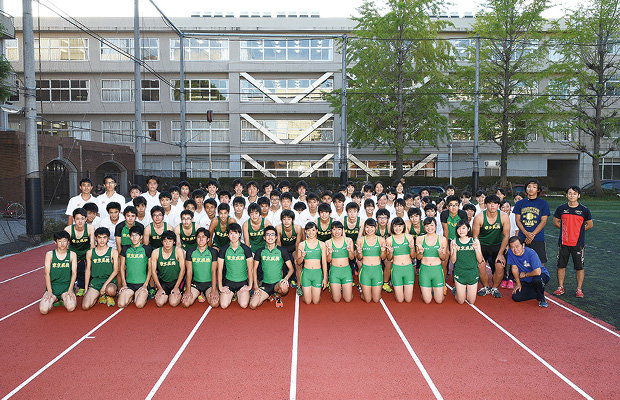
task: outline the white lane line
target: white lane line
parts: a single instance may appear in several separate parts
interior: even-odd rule
[[[39,303],[40,300],[35,300],[35,301],[5,316],[1,318],[0,317],[0,322],[1,322],[10,317],[32,306],[38,303]]]
[[[50,241],[46,242],[34,247],[32,247],[23,252],[21,252],[13,253],[2,256],[0,256],[0,260],[6,258],[19,254],[22,254],[29,251],[37,249],[48,245],[54,243],[53,241]]]
[[[83,341],[90,336],[97,330],[123,310],[124,309],[119,309],[104,320],[61,353],[32,375],[9,393],[1,399],[6,400],[10,398],[18,392],[38,376],[54,364],[68,353],[77,346]]]
[[[559,306],[572,313],[584,319],[589,322],[606,331],[616,336],[616,337],[620,337],[620,334],[611,330],[604,326],[569,308],[563,305],[558,302],[547,296],[545,296],[547,300],[548,300]]]
[[[609,221],[602,220],[596,219],[592,219],[595,221],[599,222],[608,223],[616,225],[620,225],[620,223]]]
[[[292,349],[291,372],[290,389],[289,400],[295,400],[296,398],[297,358],[298,360],[298,332],[299,310],[299,302],[300,296],[295,295],[296,299],[295,306],[294,327]]]
[[[39,267],[30,271],[23,273],[8,279],[1,281],[0,280],[0,284],[2,284],[10,281],[23,276],[39,270],[44,268],[44,266],[40,266],[42,267]]]
[[[522,348],[546,367],[557,376],[570,386],[581,395],[585,398],[589,400],[595,400],[578,386],[565,376],[557,370],[551,365],[504,328],[482,311],[476,306],[468,302],[467,302],[472,308],[486,319],[492,324],[505,334]],[[448,284],[447,286],[452,289]]]
[[[384,302],[381,298],[380,302],[389,318],[408,351],[419,369],[424,377],[427,383],[431,389],[436,399],[444,399],[440,393],[435,385],[418,357],[412,348],[409,342],[403,333]]]
[[[195,334],[212,308],[210,305],[205,311],[188,336],[166,368],[145,399],[148,400],[152,399],[158,390],[161,385],[164,381],[173,367],[176,363]]]

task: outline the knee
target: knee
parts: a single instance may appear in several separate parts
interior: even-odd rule
[[[74,311],[76,307],[76,303],[72,302],[69,302],[69,304],[65,303],[65,307],[68,312],[72,312]]]
[[[156,302],[157,307],[163,307],[166,303],[166,301],[161,299],[162,298],[156,299]]]
[[[316,305],[317,304],[319,304],[320,300],[320,298],[316,299],[314,299],[313,298],[312,303]]]
[[[41,304],[39,308],[39,310],[42,315],[46,315],[50,310],[46,305]]]

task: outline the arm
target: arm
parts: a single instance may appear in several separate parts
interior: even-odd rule
[[[74,222],[73,219],[72,215],[68,215],[67,222],[67,226],[71,226],[73,223]]]
[[[445,261],[448,255],[447,243],[448,243],[447,239],[444,237],[439,237],[440,247],[438,252],[439,254],[439,258],[443,261]]]
[[[475,216],[473,221],[472,224],[472,234],[473,238],[478,239],[483,220],[482,221],[483,215],[482,213],[481,213],[476,216]]]
[[[378,237],[378,239],[380,244],[381,252],[380,256],[381,260],[386,260],[387,255],[386,242],[384,238]]]
[[[72,293],[73,295],[74,286],[76,281],[77,275],[77,255],[73,252],[71,252],[70,254],[71,260],[71,271],[72,271],[70,284],[67,292],[71,295]]]
[[[115,239],[116,243],[116,247],[117,249],[121,249],[122,245],[121,247],[121,236],[116,236]]]
[[[502,240],[496,261],[497,263],[498,261],[502,264],[505,264],[505,260],[504,253],[508,245],[508,241],[510,237],[510,221],[508,216],[502,212],[498,212],[498,215],[501,219],[502,226],[503,232],[503,236]]]
[[[484,259],[482,254],[481,247],[480,243],[478,239],[474,239],[473,246],[475,251],[476,257],[477,260],[479,264],[484,263]]]
[[[326,247],[324,243],[319,241],[319,245],[320,245],[322,250],[321,261],[323,279],[322,282],[322,289],[326,289],[328,285],[327,280],[328,282],[328,274],[326,256],[326,251],[325,247]]]
[[[105,293],[105,289],[109,283],[111,283],[113,279],[117,276],[119,269],[119,260],[118,251],[112,248],[111,252],[111,256],[113,264],[113,270],[112,272],[102,287],[103,293]]]
[[[325,258],[326,258],[326,262],[331,263],[332,261],[332,250],[331,252],[332,246],[331,247],[332,242],[332,239],[330,239],[325,242],[326,243],[325,250],[326,253]]]
[[[448,240],[449,238],[449,229],[447,223],[443,222],[441,222],[443,237],[447,238],[445,239]]]
[[[216,294],[217,292],[218,294],[218,269],[219,271],[218,264],[218,259],[213,259],[211,266],[212,282],[212,287]]]
[[[158,277],[157,274],[157,266],[158,252],[153,252],[153,253],[149,259],[149,264],[150,268],[146,269],[148,270],[151,277],[152,277],[156,287],[159,291],[163,291],[163,287],[162,287]],[[148,280],[147,278],[147,282],[148,284]]]
[[[456,238],[455,240],[451,242],[450,255],[450,262],[452,262],[452,264],[455,264],[457,259],[457,249]]]
[[[250,242],[249,237],[250,239],[249,234],[248,225],[251,223],[249,219],[244,223],[242,230],[243,230],[243,233],[244,243],[249,244]]]
[[[522,287],[520,279],[520,275],[518,267],[515,265],[511,265],[512,273],[515,280],[515,285],[512,292],[513,294],[520,291]]]
[[[180,235],[180,230],[182,229],[181,225],[179,225],[174,228],[174,231],[176,235],[176,247],[181,247],[182,249],[182,245]]]
[[[391,236],[384,241],[385,245],[386,255],[385,260],[390,262],[393,261],[393,247],[390,245],[392,236],[391,238]]]
[[[149,245],[150,239],[151,230],[151,226],[149,223],[146,228],[144,230],[144,236],[143,241],[144,245]]]
[[[92,258],[92,256],[91,251],[87,251],[86,256],[85,278],[84,282],[85,286],[85,289],[88,290],[90,280],[91,276]],[[107,285],[103,285],[101,290],[103,291],[102,294],[105,293],[105,286]]]
[[[214,233],[218,223],[218,219],[216,218],[214,218],[211,222],[208,229],[210,233],[207,245],[211,247],[212,245],[213,247],[213,239]]]
[[[126,259],[124,256],[120,255],[120,261],[119,268],[120,276],[118,284],[119,282],[120,287],[125,287],[126,285],[126,279],[125,281],[126,275]]]
[[[90,249],[92,249],[94,248],[96,243],[94,235],[94,228],[90,225],[88,225],[87,230],[88,235],[89,237],[90,245]]]
[[[422,260],[424,250],[422,246],[423,240],[424,242],[425,235],[421,235],[423,236],[420,236],[415,239],[416,243],[416,257],[418,260]]]
[[[519,274],[519,278],[523,278],[530,277],[540,276],[542,272],[540,267],[538,267],[529,272],[522,272]]]
[[[282,279],[285,280],[288,285],[288,281],[293,274],[294,270],[291,260],[290,259],[286,261],[285,264],[288,270],[284,278]]]
[[[296,248],[298,248],[300,244],[304,239],[305,241],[304,233],[304,231],[301,227],[297,226],[297,229],[294,223],[293,224],[293,228],[296,232],[297,233],[296,244]]]
[[[358,236],[357,242],[357,259],[361,261],[363,258],[363,248],[362,250],[363,242],[363,237]],[[361,230],[360,231],[361,233]]]
[[[183,250],[177,247],[176,249],[175,247],[175,255],[180,267],[180,270],[178,278],[174,288],[172,289],[179,291],[179,288],[182,282],[185,275],[185,269],[184,254]],[[189,281],[190,283],[191,285],[191,281]]]
[[[546,216],[541,216],[541,220],[539,224],[536,227],[530,234],[532,237],[532,239],[544,228],[547,222],[548,218],[548,216],[544,215]]]
[[[190,292],[191,290],[191,285],[193,274],[193,269],[192,262],[189,260],[185,260],[186,280],[186,285],[185,292]],[[212,279],[212,282],[216,282],[216,281]],[[212,268],[212,275],[213,273],[213,266]],[[216,271],[217,269],[217,265],[215,269]]]
[[[304,241],[300,243],[300,244],[297,248],[297,252],[295,258],[296,261],[298,265],[301,265],[303,263],[305,255],[306,254],[304,250],[302,244],[305,245],[305,241]]]
[[[349,260],[353,260],[355,257],[353,241],[349,238],[345,237],[346,242],[347,246],[348,256]]]
[[[559,218],[555,217],[554,217],[553,221],[553,225],[556,227],[561,229],[561,220]]]
[[[51,295],[53,294],[51,284],[51,280],[50,275],[51,269],[52,255],[52,251],[48,251],[46,254],[45,259],[44,266],[45,264],[44,271],[44,276],[46,288],[48,294]]]
[[[254,261],[253,257],[248,257],[250,258],[246,258],[247,267],[248,279],[248,286],[249,288],[253,288],[254,282]]]
[[[260,262],[257,258],[253,261],[253,265],[254,264],[252,273],[254,285],[252,288],[252,286],[250,287],[254,290],[258,290],[258,285],[257,272]]]
[[[593,220],[591,219],[587,221],[586,220],[585,229],[586,231],[591,229],[593,226]]]
[[[217,282],[219,289],[220,293],[221,292],[223,291],[223,276],[222,278],[223,273],[224,263],[224,259],[222,258],[218,258],[217,277]]]
[[[277,225],[276,228],[276,242],[277,246],[282,246],[281,238],[282,236],[282,227],[281,225]],[[295,230],[294,225],[293,227],[293,233]]]

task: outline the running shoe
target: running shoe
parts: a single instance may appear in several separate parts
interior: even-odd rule
[[[296,290],[296,292],[297,296],[302,297],[303,295],[303,291],[301,287],[302,286],[298,286]]]
[[[539,301],[539,307],[543,308],[547,308],[548,306],[548,305],[547,301],[543,299],[544,300]]]
[[[206,297],[201,293],[202,294],[199,294],[198,298],[197,298],[199,302],[200,303],[204,303],[206,301]]]
[[[157,292],[156,289],[151,287],[148,291],[148,298],[149,300],[154,298]]]
[[[84,296],[85,292],[85,289],[83,288],[81,288],[77,290],[76,295],[77,297],[81,297]]]
[[[275,295],[271,294],[273,295],[270,295],[268,299],[270,301],[268,302],[272,302],[276,299]]]
[[[281,297],[277,295],[275,304],[276,308],[282,308],[283,306],[283,302]]]
[[[291,281],[291,286],[292,288],[296,288],[297,286],[297,282],[294,280]]]
[[[582,298],[584,297],[584,293],[583,293],[582,289],[577,289],[576,292],[576,297],[578,298]]]
[[[507,286],[505,286],[509,289],[514,289],[514,282],[512,280],[508,280],[507,282]]]
[[[492,296],[495,298],[501,298],[502,296],[498,289],[496,288],[492,288],[491,291]]]
[[[62,305],[63,303],[63,301],[62,300],[58,300],[53,303],[53,307],[58,307]]]
[[[106,304],[107,302],[107,295],[103,294],[105,295],[100,295],[99,300],[99,304]]]
[[[382,288],[385,292],[390,293],[394,290],[390,287],[390,286],[388,282],[384,282]]]
[[[559,286],[553,293],[554,295],[559,296],[564,294],[565,292],[563,286]]]
[[[362,289],[360,284],[358,284],[357,287],[360,294],[362,293]]]
[[[115,302],[114,298],[111,296],[106,296],[106,303],[108,307],[114,307],[116,303]]]
[[[502,282],[501,282],[499,287],[503,289],[507,288],[507,282],[506,280],[502,280]]]
[[[237,296],[236,292],[233,296],[232,300],[230,301],[237,301]]]
[[[478,296],[486,296],[486,295],[491,293],[491,289],[487,287],[483,287],[477,292]]]

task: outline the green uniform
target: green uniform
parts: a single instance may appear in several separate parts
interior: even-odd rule
[[[79,238],[77,238],[75,230],[75,223],[71,227],[71,235],[70,239],[69,250],[75,252],[77,257],[78,262],[86,259],[86,254],[90,247],[90,239],[88,233],[88,225],[85,223],[83,235]]]
[[[253,229],[251,220],[248,220],[248,226],[249,244],[252,251],[253,252],[257,251],[260,248],[265,246],[265,243],[263,235],[264,234],[265,218],[261,217],[261,222],[260,227],[256,230]]]
[[[412,262],[404,265],[398,265],[392,264],[391,274],[391,278],[393,286],[412,285],[414,284],[415,273]],[[406,235],[402,243],[398,243],[394,237],[391,238],[393,251],[393,256],[410,255],[410,251],[409,242]]]
[[[186,260],[192,262],[192,282],[212,282],[212,263],[217,260],[217,253],[212,249],[208,247],[201,253],[197,247],[194,249],[189,249],[186,255]]]
[[[370,286],[381,286],[383,283],[383,273],[380,262],[379,264],[371,266],[370,265],[362,264],[359,275],[360,283],[361,285]],[[363,238],[362,251],[363,257],[380,257],[381,253],[381,247],[377,236],[374,246],[368,245],[365,237]]]
[[[296,233],[294,225],[292,227],[292,232],[290,237],[287,237],[284,226],[282,223],[282,232],[281,239],[282,247],[283,247],[290,253],[288,254],[292,254],[294,253],[296,249],[297,233]]]
[[[109,247],[104,255],[99,256],[96,252],[94,247],[91,251],[91,278],[89,286],[99,291],[100,291],[104,284],[112,273],[114,268],[111,254],[113,249]],[[116,284],[116,278],[111,281]]]
[[[332,219],[330,216],[328,227],[325,229],[322,228],[320,218],[317,222],[317,239],[320,241],[325,242],[331,238],[332,226]]]
[[[350,267],[348,264],[344,266],[336,266],[332,265],[329,271],[329,283],[341,284],[352,283],[353,281],[352,272]],[[349,262],[349,254],[346,243],[346,237],[341,247],[336,247],[336,246],[332,239],[331,245],[332,249],[332,259],[345,259]]]
[[[344,228],[344,230],[345,236],[351,239],[354,245],[354,249],[355,251],[357,247],[356,242],[358,238],[360,229],[360,224],[361,218],[357,217],[356,223],[354,227],[355,228],[349,228],[348,221],[348,217],[345,217]]]
[[[478,263],[475,252],[474,245],[473,247],[474,239],[470,237],[464,245],[458,237],[455,241],[457,248],[457,256],[456,261],[454,264],[454,279],[459,283],[465,285],[472,285],[477,284],[479,278]]]
[[[263,284],[274,284],[282,280],[284,263],[290,258],[286,250],[279,246],[275,246],[271,251],[266,247],[259,249],[255,256],[256,259],[259,260],[259,267],[262,271],[263,276],[262,281]]]
[[[445,278],[443,274],[443,268],[441,264],[429,266],[431,265],[422,264],[420,265],[419,280],[420,287],[443,287],[445,283]],[[440,239],[438,234],[437,236],[436,243],[432,245],[428,245],[426,242],[426,238],[425,236],[422,243],[423,253],[423,257],[439,257]]]
[[[163,222],[163,230],[161,234],[157,233],[153,222],[151,222],[150,227],[150,235],[149,244],[154,250],[162,247],[163,245],[161,236],[164,232],[168,230],[168,227],[167,222]]]
[[[159,279],[164,282],[176,282],[179,277],[180,271],[180,266],[178,261],[176,257],[175,247],[173,247],[170,255],[166,258],[164,257],[163,252],[163,247],[158,250],[159,251],[158,255],[156,268],[159,273]]]
[[[130,232],[129,234],[130,227],[125,223],[123,223],[123,226],[121,230],[121,246],[131,246],[132,243],[130,237]]]
[[[225,246],[230,243],[227,231],[228,223],[227,219],[225,227],[222,231],[221,226],[221,222],[219,216],[217,217],[217,224],[214,230],[212,242],[214,247],[221,248]]]
[[[146,282],[148,267],[148,261],[152,251],[151,247],[147,245],[140,245],[137,247],[124,247],[121,251],[121,256],[125,257],[126,273],[126,280],[128,284],[138,285],[142,285]]]
[[[181,244],[184,251],[191,247],[196,245],[196,223],[192,221],[192,225],[191,232],[189,235],[185,233],[183,225],[179,226]]]
[[[301,283],[302,287],[314,287],[318,288],[322,287],[323,274],[322,268],[311,269],[304,267],[302,270],[301,279]],[[318,241],[316,247],[312,248],[308,247],[307,242],[304,242],[304,250],[306,253],[304,260],[312,260],[310,259],[322,260],[322,251],[320,245]]]
[[[486,210],[482,212],[483,216],[483,222],[479,234],[479,240],[481,245],[486,246],[501,245],[503,238],[503,228],[501,220],[501,215],[498,210],[497,217],[495,223],[490,224],[487,219],[487,212]]]
[[[71,251],[67,250],[65,257],[61,261],[58,257],[55,249],[52,252],[52,259],[50,269],[50,279],[53,295],[58,298],[69,289],[72,274],[70,257]]]
[[[411,224],[409,232],[413,237],[414,239],[425,234],[424,226],[421,223],[420,226],[420,231],[418,232],[416,232],[414,227],[413,224]]]
[[[243,243],[239,243],[236,249],[233,249],[230,244],[221,249],[218,257],[224,259],[225,271],[225,276],[226,280],[234,282],[242,282],[248,280],[247,265],[247,259],[252,257],[252,252],[250,248]]]
[[[389,236],[389,232],[388,227],[386,224],[385,231],[382,233],[379,225],[377,225],[376,232],[375,231],[376,236],[384,238],[384,239],[388,237]]]

